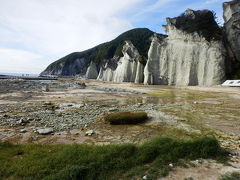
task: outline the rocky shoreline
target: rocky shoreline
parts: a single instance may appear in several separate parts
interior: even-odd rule
[[[234,145],[239,150],[238,144],[240,144],[238,139],[236,126],[231,129],[226,128],[220,125],[216,127],[216,123],[211,123],[211,117],[218,119],[224,102],[227,106],[234,106],[229,104],[231,100],[223,99],[219,96],[219,99],[213,99],[214,94],[202,92],[200,93],[190,90],[167,87],[162,86],[158,91],[158,87],[150,86],[148,87],[125,83],[126,84],[116,84],[94,81],[69,80],[63,79],[58,81],[37,81],[15,80],[0,80],[0,128],[2,132],[6,129],[13,129],[15,135],[27,133],[36,134],[45,134],[56,135],[77,130],[83,135],[89,130],[99,131],[101,126],[107,126],[103,121],[104,114],[119,111],[128,111],[132,112],[143,111],[147,112],[150,120],[143,126],[141,131],[151,131],[148,138],[156,135],[158,127],[163,127],[171,132],[173,128],[184,132],[184,134],[192,134],[199,135],[206,133],[214,132],[219,137],[225,147]],[[207,115],[207,110],[203,107],[207,105],[211,109],[213,105],[219,110],[208,116],[204,116],[203,112]],[[228,116],[238,123],[238,113],[231,114],[238,105],[234,103],[235,108],[231,108]],[[195,120],[194,114],[203,118],[210,118],[203,124]],[[0,141],[11,139],[6,130],[5,137],[3,132]],[[113,142],[117,139],[111,130],[112,126],[108,126],[109,130],[113,134],[107,136],[112,136]],[[136,141],[138,143],[140,137],[135,137],[135,141],[131,137],[128,142]],[[131,136],[131,130],[125,136]],[[42,133],[38,130],[48,130]],[[225,142],[228,137],[230,142]],[[223,133],[223,131],[227,132],[230,130],[230,133]],[[45,90],[48,85],[48,91]],[[191,94],[195,93],[196,97]],[[236,89],[233,93],[237,93]],[[189,115],[185,114],[189,111]],[[235,134],[236,138],[233,138]]]
[[[38,81],[16,80],[0,80],[0,142],[24,143],[51,144],[92,144],[99,145],[131,143],[140,144],[159,136],[167,136],[179,139],[185,139],[208,135],[215,136],[223,147],[229,151],[229,161],[232,166],[231,170],[238,170],[240,167],[240,143],[239,128],[240,122],[239,105],[240,90],[236,88],[230,88],[212,87],[212,89],[201,87],[188,87],[147,86],[127,83],[121,84],[87,80],[83,81],[78,79],[62,79],[55,81]],[[103,118],[105,113],[113,113],[119,111],[125,111],[134,112],[145,111],[148,115],[149,119],[145,123],[136,125],[111,125],[105,122]],[[212,170],[220,165],[206,159],[205,163],[210,165]],[[203,168],[198,162],[197,168]],[[221,167],[221,171],[228,167]],[[183,169],[179,169],[180,173]]]

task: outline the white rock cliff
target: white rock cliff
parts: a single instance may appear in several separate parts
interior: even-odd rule
[[[87,69],[86,76],[85,74],[86,78],[91,79],[96,79],[98,77],[98,73],[96,64],[93,62],[92,61]]]
[[[125,82],[142,83],[143,81],[143,65],[138,61],[139,53],[138,51],[130,41],[126,41],[122,51],[123,55],[117,62],[117,58],[113,58],[112,61],[106,63],[104,67],[101,67],[99,74],[97,79],[100,80],[106,81],[121,82]]]
[[[225,19],[224,30],[220,29],[214,19],[214,15],[211,11],[207,10],[198,11],[188,10],[180,16],[176,18],[167,18],[167,24],[165,30],[169,37],[154,34],[148,53],[148,59],[145,66],[141,63],[144,63],[141,58],[143,54],[141,49],[137,50],[134,46],[131,41],[125,41],[122,51],[123,57],[113,57],[110,59],[102,59],[106,56],[95,59],[96,64],[92,62],[90,64],[90,58],[81,54],[74,54],[64,57],[62,62],[50,65],[41,75],[53,74],[60,75],[79,75],[83,77],[105,81],[122,82],[143,83],[147,85],[166,85],[189,86],[193,85],[206,86],[219,85],[225,80],[225,76],[229,77],[235,73],[239,72],[240,60],[240,0],[234,0],[223,4],[224,12],[224,21]],[[90,51],[85,52],[94,54],[95,48]],[[146,47],[144,50],[144,56],[146,56]],[[150,41],[144,41],[145,45]],[[76,57],[81,55],[81,59]],[[203,29],[198,29],[199,26]],[[149,35],[147,39],[151,36]]]
[[[183,86],[196,85],[207,86],[221,84],[225,77],[224,65],[225,57],[225,49],[223,45],[222,41],[212,41],[208,42],[205,38],[198,35],[198,33],[187,33],[183,31],[176,28],[174,23],[174,19],[167,18],[168,23],[165,27],[165,31],[169,34],[168,38],[161,40],[155,35],[152,40],[152,42],[148,54],[148,60],[144,70],[144,84],[176,85]]]

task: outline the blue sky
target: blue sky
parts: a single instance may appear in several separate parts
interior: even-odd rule
[[[183,12],[188,8],[196,10],[201,9],[209,9],[216,12],[220,23],[223,23],[222,16],[222,6],[223,0],[199,0],[197,1],[189,0],[99,0],[14,0],[0,0],[0,72],[27,73],[39,73],[45,69],[47,65],[63,56],[76,51],[81,51],[90,48],[103,42],[111,40],[123,32],[133,28],[142,27],[146,27],[155,32],[163,33],[162,26],[165,22],[166,17],[173,17],[177,16]]]
[[[227,2],[224,0],[201,0],[197,1],[191,0],[168,0],[164,1],[164,0],[160,1],[156,0],[149,0],[149,1],[142,3],[139,9],[139,12],[137,9],[133,17],[133,25],[136,27],[146,27],[150,29],[155,32],[164,33],[161,27],[162,25],[166,23],[165,21],[165,17],[175,17],[179,15],[187,9],[189,8],[195,10],[199,10],[206,9],[213,10],[217,15],[219,23],[223,23],[222,14],[223,14],[222,5],[223,2]]]

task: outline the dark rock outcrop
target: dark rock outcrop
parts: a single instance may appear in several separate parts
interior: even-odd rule
[[[227,50],[228,54],[228,58],[226,60],[226,76],[230,79],[239,79],[240,77],[240,1],[236,0],[234,0],[229,2],[223,3],[224,15],[223,15],[225,23],[224,22],[225,38],[225,46]]]
[[[227,2],[223,4],[224,12],[224,22],[225,20],[224,27],[226,32],[226,36],[230,45],[230,47],[235,57],[239,62],[240,60],[240,2],[239,0],[235,0],[233,1]]]

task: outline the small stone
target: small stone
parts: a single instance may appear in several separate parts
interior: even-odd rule
[[[37,133],[44,135],[46,135],[52,133],[54,131],[53,128],[45,128],[43,129],[39,129],[38,128]]]
[[[142,179],[147,180],[147,175],[146,175],[142,177]]]
[[[48,114],[55,114],[55,112],[51,110],[46,110],[45,112]]]
[[[235,163],[239,162],[239,160],[235,158],[234,159],[233,157],[229,159],[230,161]]]
[[[33,141],[36,141],[38,138],[38,136],[33,136],[31,137]]]
[[[22,124],[23,122],[21,118],[19,121],[17,121],[18,124]]]
[[[117,111],[117,108],[110,108],[109,111]]]
[[[50,91],[48,83],[47,85],[42,87],[42,90],[48,92]]]
[[[46,102],[42,105],[48,105],[46,106],[51,105],[53,104],[50,102]]]
[[[23,133],[27,132],[27,129],[23,128],[25,129],[21,129],[20,132]]]
[[[80,108],[86,106],[83,104],[79,104],[78,107]]]
[[[24,119],[22,118],[18,121],[16,122],[19,124],[24,124],[29,123],[29,120],[28,119]]]
[[[83,82],[80,82],[77,84],[83,87],[86,87],[86,84]]]
[[[169,167],[173,167],[173,164],[171,163],[170,162]]]
[[[8,118],[10,116],[6,114],[3,115],[4,118]]]
[[[89,136],[93,136],[91,135],[95,134],[95,131],[91,130],[88,130],[85,134]]]

